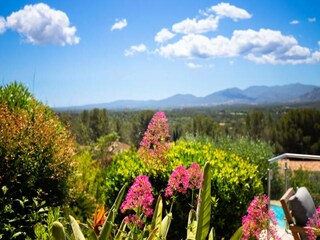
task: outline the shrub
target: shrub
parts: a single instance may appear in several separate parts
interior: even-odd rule
[[[257,166],[249,163],[236,155],[220,150],[215,149],[211,143],[179,141],[175,144],[172,143],[170,150],[166,155],[167,163],[166,168],[162,168],[161,172],[157,172],[148,165],[139,160],[136,150],[127,151],[122,154],[117,155],[114,159],[108,170],[106,182],[106,190],[105,194],[108,207],[110,207],[115,199],[116,194],[124,183],[132,184],[134,178],[140,175],[148,175],[154,190],[154,195],[163,194],[161,190],[165,188],[170,175],[174,168],[181,165],[189,167],[193,162],[203,166],[208,160],[212,167],[212,173],[211,188],[213,204],[211,224],[221,236],[229,237],[241,224],[241,218],[246,212],[247,207],[255,195],[262,192],[262,184],[257,174]],[[190,203],[191,194],[179,196],[173,210],[173,215],[175,218],[174,225],[170,227],[168,239],[179,239],[187,237],[181,235],[181,229],[184,229],[187,224],[187,214],[185,210],[185,206]]]
[[[45,206],[55,206],[63,204],[67,199],[69,188],[69,175],[73,172],[74,166],[74,143],[69,131],[62,126],[58,119],[49,108],[36,101],[23,85],[14,83],[0,89],[1,96],[0,99],[0,172],[1,188],[6,190],[6,194],[2,196],[0,210],[0,229],[4,234],[5,240],[10,238],[8,229],[13,228],[18,229],[35,224],[27,219],[29,217],[22,218],[17,222],[11,220],[22,214],[32,215],[40,209],[31,206],[34,198],[41,203],[45,201]],[[11,211],[6,211],[5,206],[13,201],[18,201],[24,196],[29,205],[28,212],[13,204]],[[27,234],[32,234],[30,229]]]

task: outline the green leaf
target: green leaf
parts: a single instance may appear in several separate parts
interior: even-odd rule
[[[163,206],[162,197],[159,195],[154,211],[154,212],[151,224],[151,228],[152,232],[157,226],[160,226],[162,219]]]
[[[55,220],[52,224],[51,230],[52,234],[52,236],[53,236],[55,240],[64,240],[66,239],[66,235],[64,227],[60,222],[56,221]]]
[[[168,213],[162,221],[161,224],[160,235],[160,239],[166,239],[167,234],[170,227],[171,222],[172,218],[172,213]]]
[[[26,235],[25,232],[19,232],[15,233],[12,237],[13,238],[15,238],[21,235]]]
[[[242,237],[242,227],[243,226],[239,227],[235,233],[233,235],[230,240],[240,240]]]
[[[98,239],[101,240],[107,240],[111,232],[117,212],[119,208],[123,197],[126,189],[127,184],[125,184],[121,189],[119,192],[117,197],[112,207],[111,208],[106,220],[101,230],[100,235]]]
[[[83,234],[77,221],[70,215],[69,216],[69,217],[71,221],[71,225],[75,239],[76,240],[85,240],[85,238]]]
[[[209,234],[208,240],[214,240],[215,238],[215,231],[213,227],[212,227]]]
[[[195,233],[196,235],[197,224],[196,217],[196,213],[194,209],[191,209],[189,213],[188,219],[187,234],[187,240],[194,240],[196,236]]]
[[[200,202],[197,207],[197,223],[196,240],[202,240],[206,239],[207,236],[209,231],[210,226],[211,210],[211,177],[210,164],[211,163],[207,162],[204,167],[204,180],[199,194],[200,196]]]

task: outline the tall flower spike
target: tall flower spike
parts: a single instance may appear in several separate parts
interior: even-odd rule
[[[169,138],[170,138],[167,120],[166,116],[164,112],[157,112],[153,117],[150,122],[147,130],[144,134],[144,136],[140,144],[139,153],[139,157],[147,163],[158,166],[166,163],[165,153],[169,150],[170,146]]]
[[[170,177],[169,179],[167,188],[165,190],[165,197],[169,197],[173,196],[175,192],[179,192],[183,194],[185,194],[189,185],[189,174],[187,170],[186,170],[184,166],[178,166],[173,172]]]

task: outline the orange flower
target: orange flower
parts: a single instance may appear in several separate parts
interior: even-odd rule
[[[106,215],[108,211],[105,211],[104,206],[103,204],[98,212],[98,205],[97,205],[95,210],[94,217],[94,222],[93,227],[96,234],[99,235],[100,231],[99,227],[102,227],[107,218],[106,219]]]

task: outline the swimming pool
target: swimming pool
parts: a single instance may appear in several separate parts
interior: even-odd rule
[[[276,219],[277,219],[278,225],[279,227],[284,228],[286,227],[286,224],[284,212],[281,206],[274,205],[270,205],[270,208],[274,211]]]

